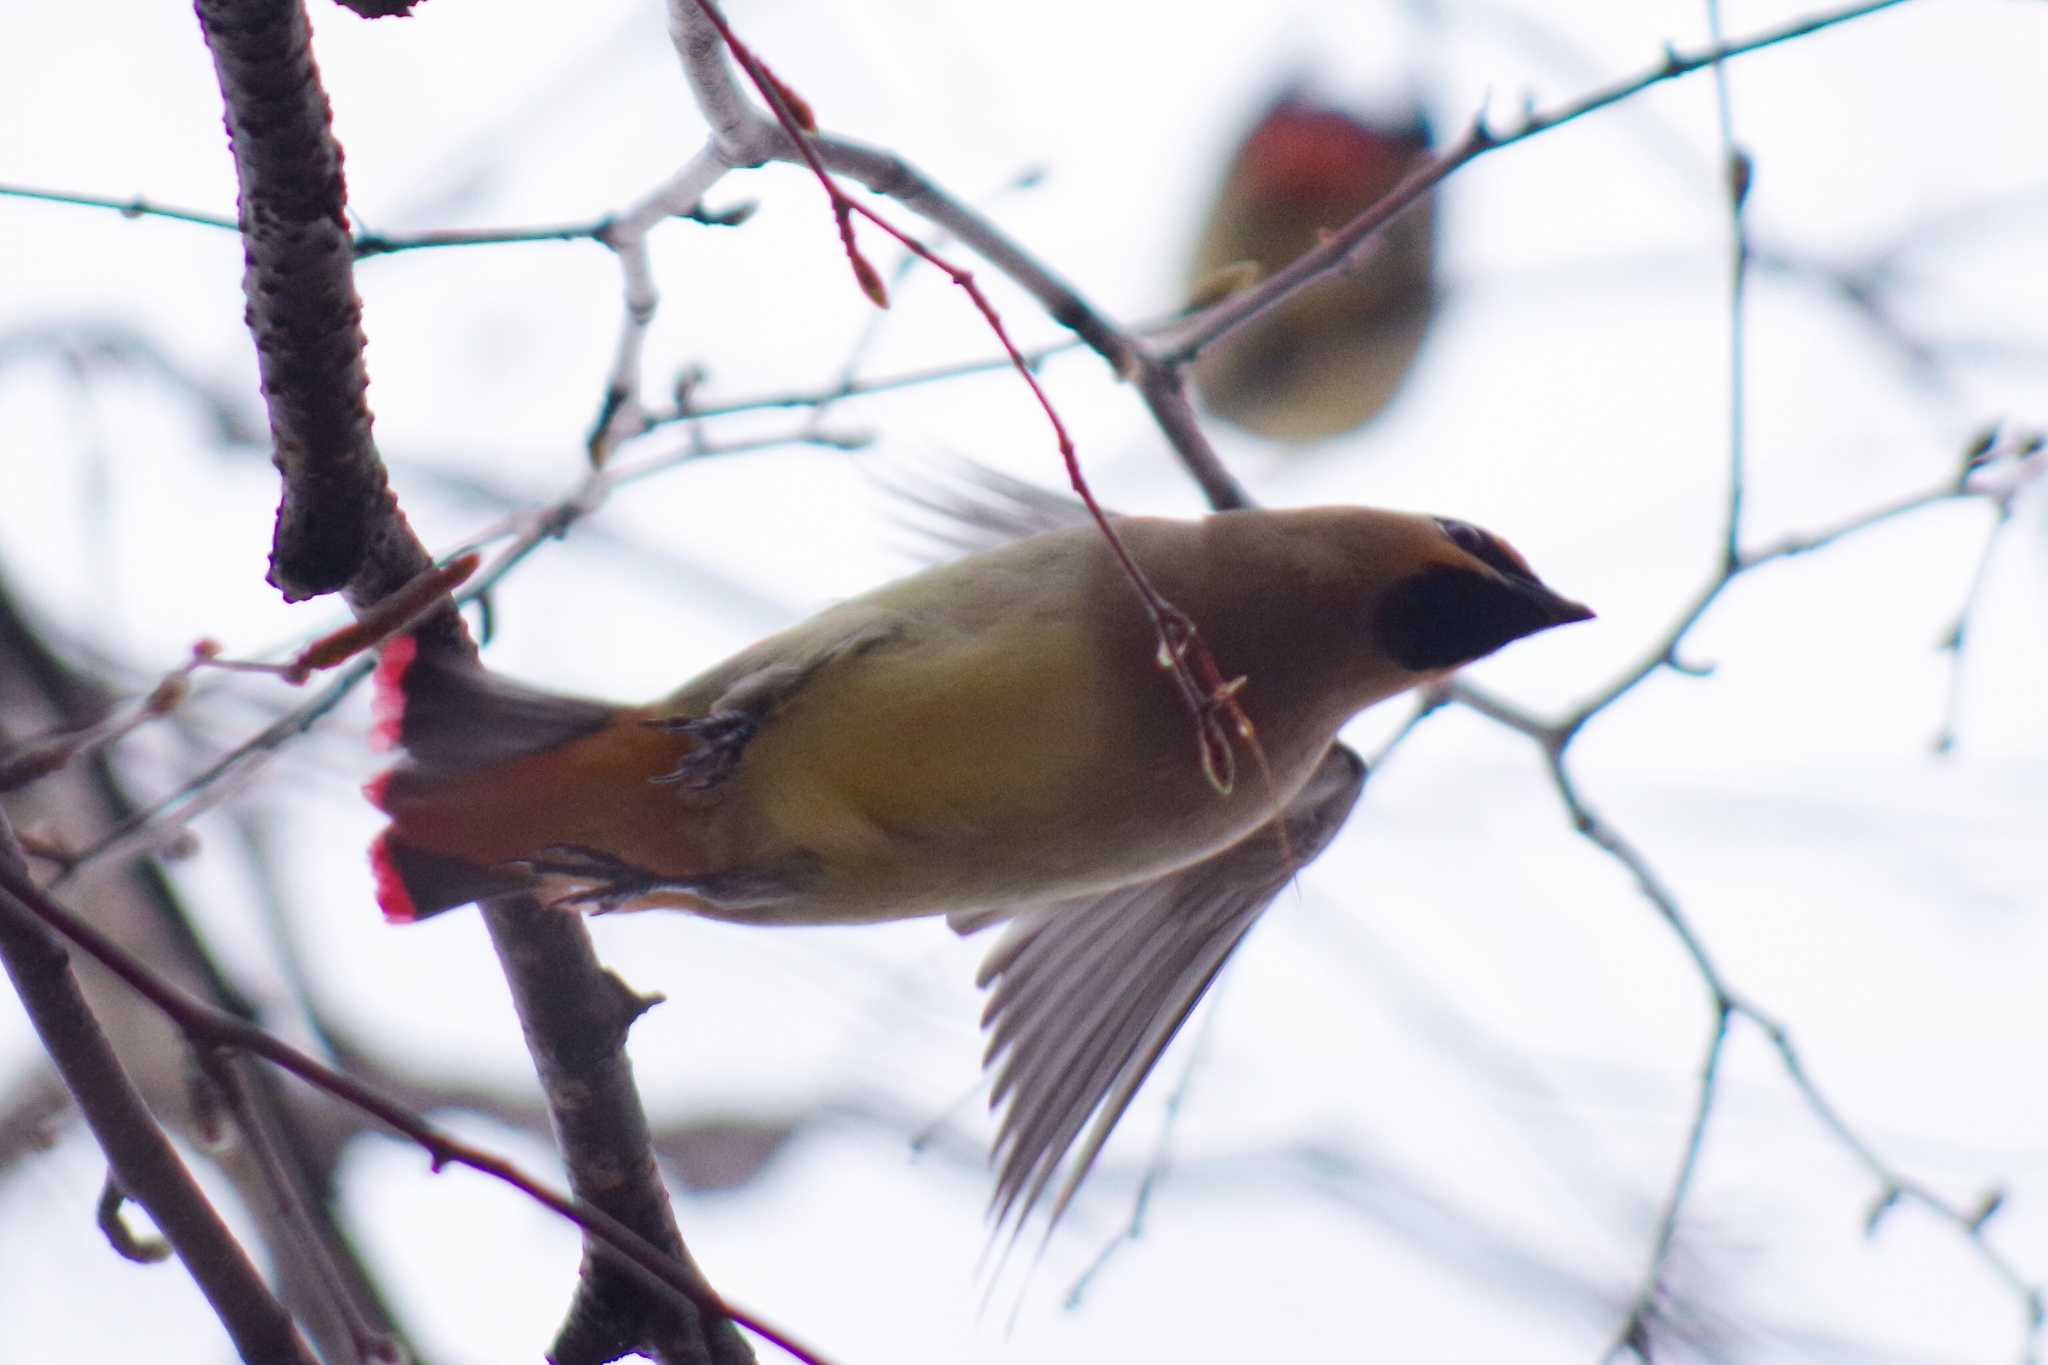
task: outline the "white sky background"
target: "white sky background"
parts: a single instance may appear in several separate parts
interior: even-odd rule
[[[1066,1289],[1124,1219],[1188,1049],[1170,1055],[1033,1276],[1007,1275],[984,1305],[984,1176],[969,1161],[909,1158],[905,1132],[850,1120],[808,1133],[741,1194],[680,1197],[683,1232],[720,1289],[845,1362],[1219,1360],[1592,1361],[1633,1293],[1689,1116],[1710,1015],[1701,983],[1620,868],[1571,833],[1527,743],[1455,712],[1433,719],[1376,779],[1341,843],[1300,880],[1226,977],[1146,1229],[1066,1312]],[[1973,631],[1957,752],[1932,758],[1948,675],[1937,642],[1962,600],[1990,514],[1975,504],[1925,512],[1737,584],[1691,643],[1713,678],[1657,677],[1593,725],[1572,751],[1587,798],[1651,858],[1736,986],[1789,1024],[1822,1088],[1891,1163],[1959,1200],[2007,1188],[1993,1238],[2031,1276],[2048,1279],[2048,728],[2048,501],[2035,494],[1999,544]],[[1214,432],[1263,501],[1385,503],[1456,514],[1501,532],[1601,620],[1515,647],[1476,672],[1505,695],[1560,710],[1634,661],[1711,572],[1727,458],[1726,253],[1711,83],[1703,74],[1475,164],[1445,189],[1446,309],[1407,393],[1363,436],[1304,457]],[[833,5],[736,4],[734,21],[831,128],[892,148],[995,216],[1109,312],[1133,320],[1173,306],[1193,221],[1231,138],[1292,71],[1395,94],[1419,70],[1439,126],[1573,97],[1703,39],[1700,4],[1447,5],[1436,27],[1354,6],[1111,3]],[[2048,423],[2048,7],[1930,1],[1743,60],[1730,72],[1757,242],[1841,266],[1907,242],[1894,313],[1946,362],[1938,386],[1815,284],[1760,271],[1752,283],[1749,544],[1823,526],[1940,481],[1987,418]],[[571,6],[431,0],[414,19],[368,24],[323,5],[313,19],[357,214],[378,232],[587,220],[627,204],[694,151],[703,136],[651,0]],[[331,624],[330,606],[286,608],[261,580],[277,483],[260,450],[221,447],[182,397],[130,370],[73,371],[17,352],[0,372],[0,558],[58,625],[146,675],[207,634],[249,651]],[[653,695],[761,633],[909,567],[892,505],[848,455],[787,450],[688,469],[636,486],[503,590],[491,662],[517,676],[624,698]],[[1730,1361],[2012,1361],[2020,1309],[1956,1232],[1909,1208],[1863,1239],[1875,1186],[1799,1101],[1763,1040],[1739,1025],[1672,1280]],[[598,923],[600,955],[667,1003],[635,1027],[632,1057],[655,1117],[863,1101],[919,1122],[940,1117],[977,1076],[975,959],[938,924],[767,933],[651,916]],[[361,264],[376,429],[404,505],[431,546],[451,546],[500,515],[439,476],[481,477],[537,502],[574,483],[620,310],[614,261],[586,242],[415,253]],[[231,212],[234,186],[211,69],[186,7],[17,0],[0,11],[0,180]],[[373,768],[358,703],[250,796],[288,819],[294,917],[336,1021],[411,1066],[523,1086],[528,1063],[474,915],[401,933],[378,921],[360,851],[378,822],[354,791]],[[815,183],[780,169],[729,176],[710,202],[761,201],[745,230],[663,227],[648,383],[704,362],[707,401],[829,383],[868,320]],[[568,1300],[575,1233],[504,1189],[369,1141],[349,1165],[349,1215],[424,1348],[444,1363],[536,1359]],[[231,234],[0,199],[0,331],[100,323],[134,330],[261,419]],[[101,1163],[77,1136],[0,1182],[0,1309],[9,1360],[223,1360],[228,1348],[180,1270],[118,1262],[90,1223]],[[872,456],[911,462],[964,455],[1056,485],[1057,451],[1021,383],[1000,374],[840,406],[828,425],[878,434]],[[1198,508],[1134,396],[1080,353],[1045,371],[1104,499],[1135,512]],[[864,372],[881,374],[993,351],[967,301],[928,271],[903,284]],[[184,868],[208,933],[264,996],[285,998],[226,838]],[[163,791],[194,759],[161,734],[132,745],[137,786]],[[1052,340],[1054,326],[982,271],[1021,340]],[[464,1130],[545,1170],[545,1148],[472,1119]],[[1739,36],[1804,11],[1738,2],[1724,21]],[[233,706],[196,713],[222,746],[257,723]],[[11,1009],[0,1020],[10,1073],[35,1047]],[[768,412],[718,431],[788,431],[802,415]],[[1398,703],[1356,727],[1366,746],[1402,713]],[[972,1148],[979,1098],[954,1120]]]

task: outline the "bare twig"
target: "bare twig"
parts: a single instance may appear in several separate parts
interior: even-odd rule
[[[1994,424],[1966,449],[1958,488],[1981,493],[1990,499],[1998,514],[1983,543],[1955,621],[1940,644],[1951,660],[1940,728],[1934,746],[1937,753],[1949,753],[1955,744],[1966,655],[1971,622],[1987,581],[1992,558],[2002,532],[2011,520],[2014,502],[2024,486],[2041,478],[2048,464],[2042,457],[2048,434],[2034,430],[2009,433]]]
[[[1720,1063],[1731,1021],[1740,1017],[1767,1036],[1803,1103],[1827,1131],[1877,1182],[1880,1192],[1869,1225],[1898,1202],[1910,1202],[1927,1209],[1962,1233],[1986,1268],[2019,1299],[2023,1313],[2023,1350],[2030,1361],[2044,1322],[2043,1291],[1985,1236],[1986,1210],[1998,1206],[1995,1197],[1972,1209],[1954,1204],[1893,1168],[1825,1096],[1808,1072],[1786,1025],[1730,984],[1688,917],[1676,891],[1665,882],[1646,855],[1620,834],[1583,796],[1567,765],[1567,750],[1585,726],[1660,669],[1679,668],[1682,643],[1735,578],[1776,561],[1819,550],[1855,534],[1936,505],[1961,500],[1986,500],[2001,512],[1992,534],[2004,525],[2011,499],[2042,456],[2042,442],[2023,437],[1998,453],[2023,471],[1998,487],[1973,487],[1968,476],[1997,442],[1994,433],[1965,459],[1965,476],[1920,493],[1902,496],[1811,533],[1787,536],[1759,550],[1725,552],[1716,571],[1640,659],[1562,719],[1545,719],[1464,679],[1455,679],[1436,695],[1427,695],[1374,761],[1375,768],[1447,700],[1530,740],[1545,754],[1555,789],[1577,832],[1623,866],[1684,950],[1709,997],[1712,1020],[1692,1119],[1674,1180],[1666,1192],[1642,1281],[1605,1359],[1630,1352],[1647,1361],[1659,1311],[1662,1277],[1707,1139],[1718,1091]],[[1741,462],[1730,460],[1730,479],[1741,478]],[[1731,515],[1740,500],[1730,497]]]
[[[1701,1065],[1693,1119],[1683,1148],[1680,1163],[1667,1194],[1653,1237],[1648,1270],[1617,1334],[1603,1360],[1612,1362],[1628,1351],[1646,1362],[1651,1360],[1667,1263],[1676,1239],[1681,1213],[1696,1175],[1718,1089],[1719,1068],[1727,1042],[1730,1007],[1725,1003],[1717,1003],[1708,1044]]]
[[[686,214],[729,168],[714,144],[709,144],[666,181],[607,224],[602,239],[619,260],[624,280],[624,317],[598,419],[588,442],[592,464],[602,466],[618,443],[646,429],[647,421],[638,398],[641,360],[647,334],[660,302],[646,240],[651,229],[662,221]]]
[[[1649,1365],[1657,1310],[1680,1219],[1700,1161],[1717,1095],[1719,1071],[1733,1005],[1721,980],[1683,916],[1631,850],[1616,851],[1619,845],[1579,802],[1564,769],[1562,746],[1552,752],[1553,775],[1582,832],[1625,862],[1636,861],[1639,882],[1681,939],[1713,994],[1713,1024],[1700,1072],[1694,1117],[1654,1233],[1642,1281],[1605,1359],[1611,1361],[1628,1351]],[[1736,139],[1728,73],[1723,59],[1711,63],[1731,246],[1728,306],[1728,458],[1720,582],[1726,584],[1741,565],[1747,417],[1746,384],[1747,286],[1751,255],[1744,213],[1753,172],[1751,161]],[[1710,40],[1716,50],[1725,45],[1719,0],[1704,0]],[[1661,662],[1677,667],[1680,634],[1673,636]],[[1695,620],[1712,599],[1707,595],[1689,616]]]
[[[1680,667],[1678,649],[1684,637],[1724,587],[1744,571],[1784,555],[1807,552],[1831,542],[1842,530],[1789,540],[1759,555],[1742,552],[1746,420],[1745,383],[1746,293],[1751,257],[1744,212],[1753,171],[1750,158],[1737,142],[1727,70],[1718,57],[1712,67],[1730,227],[1728,476],[1720,574],[1682,615],[1657,652],[1574,716],[1550,748],[1552,776],[1579,832],[1630,868],[1643,892],[1678,937],[1712,996],[1712,1028],[1701,1069],[1694,1115],[1656,1226],[1641,1284],[1603,1360],[1611,1362],[1626,1354],[1650,1365],[1664,1282],[1679,1223],[1701,1158],[1718,1093],[1719,1069],[1733,1016],[1745,1016],[1764,1030],[1809,1109],[1880,1183],[1882,1194],[1867,1223],[1873,1231],[1882,1212],[1908,1196],[1960,1227],[1989,1268],[2023,1300],[2028,1357],[2042,1318],[2042,1297],[1982,1235],[1982,1225],[1920,1185],[1901,1178],[1816,1089],[1783,1025],[1733,994],[1670,891],[1658,879],[1645,859],[1586,806],[1564,766],[1564,746],[1584,722],[1660,666]],[[1856,530],[1940,498],[1938,494],[1874,509],[1857,519]],[[1719,0],[1704,0],[1714,48],[1724,48]]]
[[[1745,478],[1747,413],[1746,378],[1747,290],[1751,258],[1745,211],[1755,168],[1748,153],[1736,140],[1726,61],[1717,57],[1711,64],[1731,239],[1728,352],[1729,370],[1729,467],[1723,553],[1724,564],[1735,565],[1740,555]],[[1711,43],[1716,50],[1725,46],[1719,0],[1705,0]]]
[[[116,862],[162,848],[181,837],[189,822],[233,796],[255,777],[262,764],[332,711],[354,688],[369,676],[373,665],[365,659],[343,670],[335,679],[301,705],[283,715],[156,802],[135,812],[71,857],[63,871],[52,883],[53,888],[69,883],[101,863]]]
[[[1214,1032],[1217,1009],[1214,998],[1176,1082],[1164,1101],[1160,1131],[1133,1198],[1130,1214],[1124,1225],[1110,1238],[1070,1286],[1063,1306],[1070,1311],[1080,1308],[1087,1293],[1120,1248],[1143,1237],[1155,1190],[1160,1188],[1172,1166],[1172,1141],[1175,1129]]]

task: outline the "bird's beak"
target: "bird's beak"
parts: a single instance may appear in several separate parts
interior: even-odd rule
[[[1528,595],[1538,606],[1546,617],[1546,626],[1557,626],[1595,619],[1595,613],[1585,605],[1557,594],[1539,582],[1532,582],[1528,589]]]

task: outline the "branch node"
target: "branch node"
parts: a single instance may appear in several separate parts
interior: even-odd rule
[[[1719,666],[1714,663],[1686,659],[1678,652],[1679,647],[1675,644],[1671,651],[1667,653],[1664,662],[1671,670],[1687,677],[1703,679],[1713,676]]]
[[[639,1018],[666,1001],[666,996],[658,992],[643,993],[630,986],[614,971],[607,969],[601,973],[601,978],[612,993],[614,1002],[620,1012],[616,1026],[622,1042],[625,1033]]]
[[[1980,1233],[1984,1227],[2006,1204],[2006,1191],[1995,1187],[1984,1192],[1977,1206],[1966,1218],[1967,1226],[1973,1235]]]
[[[131,1201],[110,1170],[104,1180],[97,1206],[96,1222],[112,1249],[124,1259],[140,1264],[156,1264],[168,1259],[172,1253],[170,1245],[160,1237],[145,1235],[130,1227],[123,1216],[124,1207]]]
[[[1739,212],[1745,204],[1754,180],[1754,160],[1746,148],[1735,147],[1730,149],[1727,159],[1726,173],[1731,207]]]

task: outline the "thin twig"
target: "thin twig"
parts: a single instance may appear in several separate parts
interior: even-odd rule
[[[1718,1089],[1719,1067],[1725,1051],[1731,1008],[1727,1001],[1717,1001],[1712,1028],[1701,1066],[1694,1111],[1678,1169],[1670,1186],[1653,1237],[1649,1266],[1616,1337],[1603,1358],[1603,1363],[1618,1360],[1625,1351],[1645,1362],[1650,1362],[1659,1305],[1663,1298],[1665,1269],[1675,1242],[1683,1206],[1694,1183]]]
[[[1706,1141],[1730,1019],[1744,1018],[1765,1033],[1807,1109],[1880,1187],[1867,1225],[1871,1228],[1898,1202],[1919,1204],[1962,1233],[1986,1268],[2021,1301],[2024,1357],[2031,1362],[2044,1324],[2044,1292],[1985,1236],[1985,1226],[2003,1199],[1995,1192],[1970,1209],[1953,1203],[1889,1165],[1819,1089],[1784,1023],[1732,987],[1688,917],[1679,898],[1643,852],[1620,834],[1584,797],[1567,764],[1567,750],[1585,725],[1662,668],[1677,666],[1684,640],[1735,578],[1776,561],[1820,550],[1854,534],[1936,505],[1969,500],[1989,501],[2000,513],[1991,538],[2005,525],[2016,490],[2033,477],[2045,452],[2040,439],[2020,436],[2007,449],[1994,431],[1965,456],[1965,476],[1925,491],[1896,498],[1816,531],[1787,536],[1761,549],[1724,554],[1716,571],[1639,661],[1561,720],[1547,720],[1462,678],[1425,697],[1375,758],[1375,769],[1447,700],[1529,739],[1545,754],[1555,790],[1578,833],[1623,866],[1682,947],[1710,997],[1714,1019],[1690,1127],[1676,1175],[1666,1194],[1643,1280],[1604,1359],[1631,1352],[1648,1361],[1662,1277]],[[1991,460],[2011,463],[2017,472],[2000,486],[1973,487],[1969,474]],[[1730,461],[1731,479],[1740,477],[1740,461]]]
[[[77,854],[51,884],[54,889],[72,881],[94,866],[155,851],[177,839],[192,820],[228,799],[254,778],[263,763],[333,710],[372,671],[372,661],[361,660],[343,670],[309,700],[275,720],[161,799],[135,812]]]
[[[1177,1081],[1164,1099],[1159,1134],[1134,1194],[1129,1218],[1072,1283],[1063,1305],[1069,1312],[1080,1308],[1087,1292],[1121,1247],[1142,1238],[1152,1201],[1172,1167],[1172,1141],[1177,1124],[1215,1032],[1215,1021],[1219,1016],[1220,994],[1213,996]]]
[[[1950,629],[1940,643],[1950,658],[1940,724],[1934,744],[1936,753],[1947,754],[1953,750],[1957,737],[1963,691],[1966,653],[1972,619],[1987,582],[1994,552],[2012,515],[2012,503],[2009,497],[1994,498],[1996,520],[1985,537],[1975,562],[1962,604]]]
[[[1745,488],[1747,410],[1746,379],[1747,288],[1751,256],[1746,221],[1746,207],[1754,170],[1749,153],[1736,141],[1729,77],[1725,60],[1718,57],[1711,62],[1731,243],[1728,350],[1729,464],[1723,555],[1725,565],[1738,563],[1742,538],[1742,513]],[[1718,50],[1725,45],[1719,0],[1705,0],[1711,44]]]
[[[1717,57],[1711,64],[1729,227],[1731,260],[1728,305],[1728,458],[1720,582],[1726,584],[1742,566],[1743,510],[1746,481],[1746,300],[1751,252],[1744,215],[1753,171],[1749,156],[1736,140],[1729,78],[1725,62]],[[1605,1359],[1611,1362],[1627,1350],[1649,1365],[1656,1313],[1684,1202],[1689,1195],[1712,1117],[1732,1006],[1724,985],[1677,906],[1658,899],[1665,894],[1639,871],[1638,878],[1687,948],[1713,995],[1713,1025],[1701,1070],[1694,1117],[1652,1241],[1640,1288]],[[1704,594],[1663,653],[1661,663],[1677,666],[1679,640],[1714,598]],[[1719,0],[1705,0],[1710,42],[1716,50],[1726,45]],[[1552,755],[1553,775],[1569,807],[1578,804],[1565,772],[1561,745]],[[1599,843],[1591,813],[1575,809],[1581,831]]]

